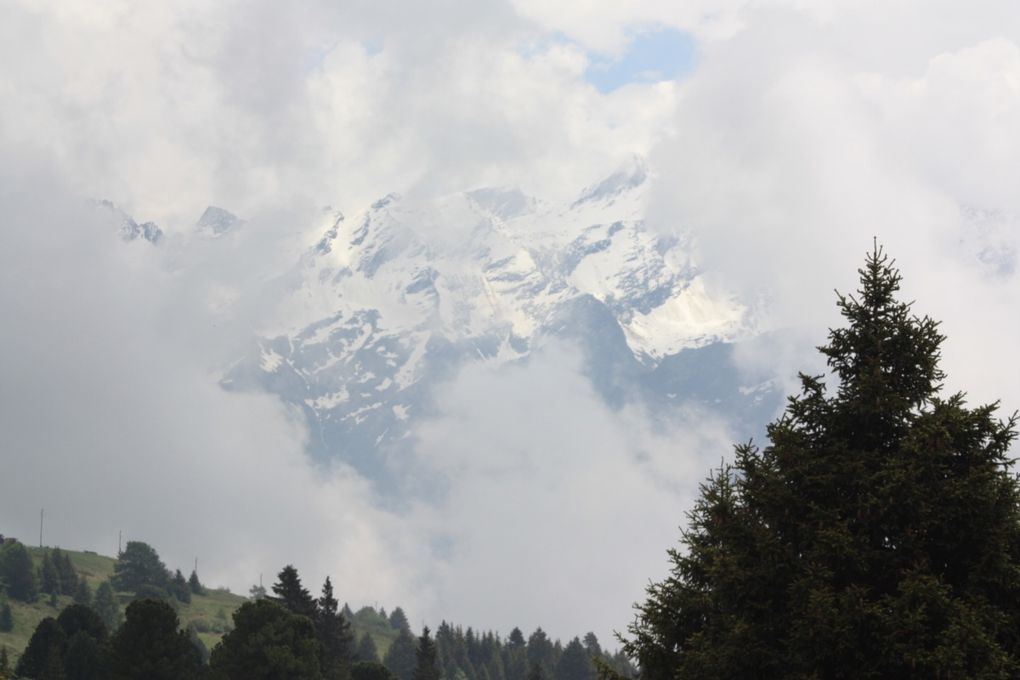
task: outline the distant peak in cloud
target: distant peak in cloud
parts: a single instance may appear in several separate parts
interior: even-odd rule
[[[635,155],[617,170],[601,181],[584,189],[572,207],[576,207],[582,204],[595,201],[609,201],[630,189],[641,186],[648,177],[648,171],[644,159]]]
[[[232,213],[222,208],[215,206],[208,206],[195,225],[196,231],[203,234],[213,237],[217,237],[221,236],[242,223],[242,220]]]
[[[126,241],[141,239],[148,241],[154,245],[158,245],[164,239],[164,234],[161,228],[155,223],[150,220],[140,224],[111,201],[103,199],[93,201],[96,208],[112,214],[120,223],[120,234],[122,239]]]

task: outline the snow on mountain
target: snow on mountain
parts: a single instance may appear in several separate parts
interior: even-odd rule
[[[224,209],[214,206],[208,206],[200,217],[195,226],[196,232],[204,236],[212,238],[217,238],[222,236],[243,222],[235,215]]]
[[[120,226],[120,235],[123,240],[128,241],[140,239],[147,241],[155,245],[159,244],[163,239],[164,235],[160,227],[153,222],[149,221],[140,224],[109,200],[98,200],[93,203],[96,209],[112,216]]]
[[[550,338],[567,338],[581,347],[586,372],[610,404],[635,396],[665,405],[677,392],[717,403],[722,399],[753,400],[743,384],[679,384],[668,376],[669,357],[738,339],[748,333],[742,304],[706,288],[684,237],[667,238],[646,229],[643,219],[647,201],[648,174],[642,162],[637,162],[585,190],[569,205],[551,204],[511,188],[485,188],[421,202],[390,194],[351,219],[336,211],[324,211],[302,258],[287,278],[291,283],[261,331],[256,351],[232,370],[225,384],[235,388],[259,386],[304,409],[314,433],[313,449],[322,457],[340,456],[376,479],[388,475],[384,452],[402,445],[415,419],[431,414],[431,390],[468,361],[503,362],[526,361],[531,350]],[[714,354],[718,370],[733,373],[724,352]]]

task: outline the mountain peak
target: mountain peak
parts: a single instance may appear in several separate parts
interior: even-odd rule
[[[215,206],[208,206],[196,223],[195,230],[201,233],[213,237],[218,237],[228,232],[243,221],[232,213],[222,208]]]
[[[630,190],[643,185],[648,176],[647,166],[642,158],[638,156],[633,156],[628,163],[601,181],[584,189],[572,207],[577,207],[583,204],[597,201],[604,202],[610,202],[618,196]]]

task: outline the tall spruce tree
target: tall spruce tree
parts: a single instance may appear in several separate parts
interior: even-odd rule
[[[330,578],[328,576],[323,585],[321,595],[317,602],[317,614],[315,620],[317,636],[322,648],[322,664],[323,675],[327,678],[344,678],[348,675],[351,664],[351,644],[353,640],[350,624],[339,611],[339,603],[335,596]]]
[[[822,376],[801,376],[801,394],[790,398],[784,414],[768,427],[768,445],[762,450],[751,444],[737,446],[734,466],[723,466],[706,481],[682,537],[682,548],[669,551],[672,570],[667,580],[649,586],[647,600],[639,606],[625,646],[647,680],[698,678],[1020,678],[1020,492],[1008,453],[1015,436],[1016,415],[1004,421],[996,418],[997,403],[968,409],[962,394],[941,396],[943,373],[939,367],[941,336],[936,321],[914,315],[909,304],[896,300],[901,275],[877,246],[861,270],[858,296],[837,296],[847,327],[830,331],[828,344],[821,348],[837,386],[829,396]]]
[[[7,600],[0,601],[0,632],[9,632],[13,630],[14,624],[12,608]]]
[[[371,634],[367,630],[359,640],[356,652],[355,657],[358,662],[367,662],[380,663],[377,647]]]
[[[38,596],[38,583],[32,559],[24,545],[14,540],[10,540],[0,547],[0,581],[5,584],[6,591],[11,599],[27,602],[33,602]]]
[[[431,637],[429,628],[426,626],[418,640],[416,652],[416,664],[413,676],[413,680],[440,680],[440,674],[437,661],[437,652],[436,645]]]
[[[201,655],[191,644],[187,632],[180,630],[177,614],[169,604],[158,600],[144,599],[132,602],[127,608],[125,622],[111,638],[109,680],[190,680],[200,678],[203,670]]]
[[[293,613],[306,616],[313,621],[316,617],[317,609],[316,602],[312,597],[307,589],[303,587],[300,577],[296,568],[291,565],[287,565],[279,572],[277,583],[273,585],[272,589],[276,596],[275,601],[282,605]]]
[[[114,631],[122,624],[123,616],[117,596],[110,581],[106,580],[101,583],[97,589],[94,597],[93,606],[95,610],[103,620],[107,628],[111,631]]]
[[[408,627],[400,629],[396,638],[390,645],[385,654],[384,665],[400,680],[413,680],[416,664],[416,651],[415,642]]]

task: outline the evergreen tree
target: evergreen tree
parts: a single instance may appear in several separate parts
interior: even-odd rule
[[[11,599],[26,602],[34,602],[38,594],[38,583],[31,557],[23,544],[13,540],[6,542],[0,550],[0,581],[6,584],[6,591]]]
[[[359,661],[352,666],[351,671],[351,680],[396,680],[395,676],[382,664],[378,662]]]
[[[414,680],[414,673],[416,666],[416,651],[415,642],[408,627],[400,629],[396,638],[387,650],[384,659],[384,664],[398,680]]]
[[[85,605],[72,604],[64,609],[56,619],[58,624],[64,632],[66,637],[70,638],[79,633],[83,633],[102,643],[108,638],[108,629],[105,623],[98,613]]]
[[[168,584],[169,576],[165,566],[154,549],[146,543],[139,541],[128,541],[123,551],[118,555],[118,559],[114,566],[114,575],[111,580],[113,585],[118,591],[138,594],[144,586],[152,586],[158,588],[165,589]]]
[[[429,628],[426,626],[418,640],[416,652],[416,664],[413,676],[413,680],[440,680],[440,675],[437,663],[437,653],[436,646],[430,635]]]
[[[391,628],[398,631],[405,629],[410,631],[410,625],[405,613],[402,608],[398,606],[389,614],[389,623]]]
[[[40,678],[44,676],[51,677],[57,672],[54,667],[53,659],[57,659],[57,667],[62,671],[62,661],[63,649],[66,642],[66,636],[56,619],[47,616],[37,626],[16,666],[16,675],[28,678]]]
[[[118,599],[110,581],[103,581],[97,589],[94,600],[94,608],[97,613],[104,622],[108,630],[113,631],[120,627],[122,619],[122,613]]]
[[[270,599],[245,602],[234,614],[234,629],[213,649],[210,660],[211,676],[217,680],[323,680],[319,662],[321,651],[312,622],[306,616],[296,615]]]
[[[87,581],[85,578],[80,578],[75,591],[73,600],[77,604],[88,606],[92,605],[92,593]]]
[[[543,672],[547,678],[552,676],[552,670],[555,666],[555,657],[554,648],[546,633],[539,627],[529,636],[527,644],[527,658],[529,667],[540,666]]]
[[[57,618],[57,622],[67,639],[62,656],[62,668],[66,680],[100,680],[106,676],[106,668],[103,647],[108,637],[108,630],[101,618],[96,612],[84,605],[75,604],[65,608]]]
[[[877,246],[862,269],[859,295],[837,297],[848,327],[830,331],[828,344],[821,348],[837,384],[830,397],[822,376],[801,376],[801,394],[790,399],[784,415],[768,427],[769,443],[762,451],[750,444],[737,447],[734,467],[721,467],[705,484],[682,537],[683,549],[669,551],[673,571],[667,580],[650,585],[646,602],[639,606],[625,649],[637,661],[646,680],[681,680],[685,678],[873,678],[940,677],[1003,678],[1020,676],[1020,492],[1008,453],[1015,436],[1016,416],[1004,422],[995,417],[997,404],[967,408],[962,394],[941,396],[940,346],[943,340],[935,320],[914,316],[909,305],[895,299],[901,277]]]
[[[0,632],[8,632],[12,631],[14,625],[12,609],[8,601],[4,600],[0,605]]]
[[[357,650],[355,657],[358,662],[364,662],[379,663],[379,658],[377,648],[373,638],[370,633],[366,631],[360,638]]]
[[[53,557],[50,550],[44,550],[41,558],[40,577],[41,591],[46,594],[51,595],[57,595],[61,594],[61,586],[58,572],[54,564]]]
[[[305,616],[314,620],[317,610],[316,603],[307,589],[303,587],[298,571],[291,565],[286,565],[279,574],[277,583],[273,585],[272,589],[276,596],[275,600],[280,604],[293,613]]]
[[[192,592],[188,582],[183,575],[181,571],[177,569],[174,574],[168,585],[168,590],[171,595],[179,601],[185,604],[190,603]]]
[[[592,632],[588,632],[583,639],[583,644],[585,649],[591,657],[600,657],[604,654],[596,635]]]
[[[0,678],[6,678],[10,669],[10,664],[6,646],[0,647]],[[2,539],[1,535],[0,539]]]
[[[58,548],[54,548],[51,555],[53,566],[56,572],[58,582],[61,594],[70,595],[74,594],[78,586],[78,575],[71,561],[69,554],[62,551]]]
[[[522,631],[518,627],[514,627],[509,635],[504,656],[504,664],[506,671],[506,680],[525,680],[529,667],[526,644]]]
[[[189,576],[188,583],[189,588],[192,594],[199,595],[205,595],[205,590],[200,581],[196,570],[193,570]]]
[[[323,653],[322,661],[323,675],[328,678],[344,678],[351,663],[351,652],[350,648],[353,637],[349,623],[338,611],[339,604],[334,595],[331,579],[327,577],[323,585],[321,595],[317,603],[316,629]]]
[[[210,659],[211,654],[207,646],[201,639],[198,633],[197,629],[193,623],[189,623],[186,630],[187,630],[189,641],[198,652],[203,665],[208,664]]]
[[[564,649],[555,668],[555,680],[595,680],[595,673],[591,658],[579,639],[575,637]]]
[[[127,607],[125,621],[111,640],[110,669],[109,680],[189,680],[201,677],[202,668],[200,654],[192,645],[186,632],[179,630],[179,621],[173,608],[164,601],[146,599],[134,601]]]
[[[546,680],[547,676],[541,664],[537,663],[532,663],[527,674],[527,680]]]
[[[249,600],[256,601],[267,597],[267,591],[263,586],[259,585],[253,585],[249,590]]]

